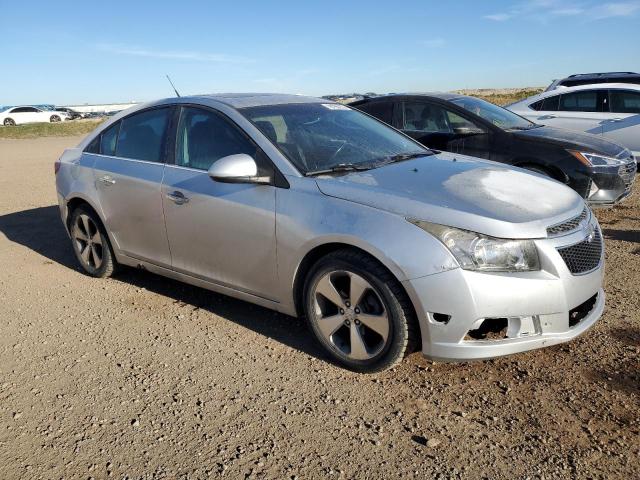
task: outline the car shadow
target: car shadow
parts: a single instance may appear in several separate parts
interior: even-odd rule
[[[640,362],[634,352],[640,347],[640,329],[636,327],[617,327],[612,329],[610,334],[615,342],[622,344],[623,348],[628,349],[629,353],[619,358],[613,366],[603,366],[590,371],[586,376],[592,381],[609,385],[612,388],[622,393],[635,396],[640,389],[640,373],[639,375]]]
[[[640,231],[636,230],[626,230],[608,229],[604,229],[603,232],[606,239],[616,240],[629,242],[634,243],[640,243]]]
[[[330,359],[316,343],[303,320],[275,312],[271,310],[207,290],[133,268],[124,268],[114,276],[114,280],[130,284],[172,299],[175,303],[184,308],[201,309],[231,321],[264,336],[315,357],[332,363]],[[0,215],[0,232],[11,241],[26,247],[54,262],[77,271],[81,270],[73,253],[70,241],[61,221],[58,207],[54,205]]]

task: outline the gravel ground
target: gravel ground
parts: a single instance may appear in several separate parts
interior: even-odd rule
[[[128,270],[109,280],[96,280],[80,273],[58,215],[52,165],[64,148],[78,143],[79,137],[0,141],[0,479],[118,478],[393,478],[636,478],[640,469],[640,407],[639,403],[640,303],[640,192],[615,209],[597,211],[607,239],[606,314],[591,331],[572,343],[507,358],[468,364],[433,364],[415,353],[394,370],[372,376],[352,374],[331,364],[311,339],[303,322],[249,304],[143,272]]]

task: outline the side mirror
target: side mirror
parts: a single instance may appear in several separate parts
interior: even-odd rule
[[[208,171],[208,175],[215,181],[227,183],[272,184],[272,179],[268,176],[258,176],[258,168],[256,162],[250,155],[244,154],[234,154],[219,159],[212,164]]]

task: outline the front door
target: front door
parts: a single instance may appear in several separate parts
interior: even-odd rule
[[[438,104],[422,101],[407,101],[402,103],[403,113],[403,131],[410,136],[429,148],[483,158],[491,158],[489,135],[487,129]]]
[[[606,90],[597,90],[583,90],[561,94],[556,97],[548,97],[543,104],[544,110],[538,111],[536,117],[529,117],[533,122],[543,125],[598,135],[602,135],[602,127],[603,109],[605,108]]]
[[[162,207],[161,186],[164,169],[166,134],[172,109],[168,106],[144,111],[125,118],[103,132],[101,136],[100,154],[95,156],[94,171],[96,185],[107,228],[121,252],[128,256],[167,267],[171,265]]]
[[[265,185],[222,183],[214,181],[206,173],[214,162],[228,155],[242,153],[250,154],[258,163],[263,153],[235,124],[216,111],[197,107],[183,106],[179,115],[175,145],[175,164],[166,167],[162,189],[167,232],[171,251],[172,269],[224,286],[270,299],[269,292],[274,292],[276,280],[275,186]]]

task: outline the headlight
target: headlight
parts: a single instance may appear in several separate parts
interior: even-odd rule
[[[495,238],[468,231],[413,219],[407,219],[412,223],[433,235],[445,245],[454,256],[462,268],[467,270],[490,271],[504,271],[515,272],[540,270],[540,265],[537,250],[533,241],[529,240],[516,240]]]
[[[593,167],[604,166],[618,166],[626,164],[629,161],[628,158],[622,159],[606,156],[594,153],[585,152],[581,152],[573,150],[567,150],[568,152],[582,163],[587,166]]]

